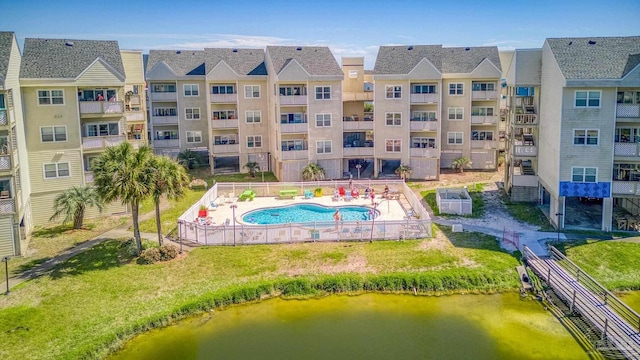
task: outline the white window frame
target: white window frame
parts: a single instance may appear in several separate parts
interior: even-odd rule
[[[413,111],[412,114],[411,121],[437,121],[437,113],[438,112],[434,111],[416,110],[418,111]]]
[[[471,116],[495,116],[495,107],[491,106],[473,106],[471,110]],[[491,114],[489,114],[489,110],[491,110]]]
[[[36,91],[36,93],[38,106],[64,106],[65,104],[64,98],[65,98],[63,89],[40,89]],[[52,92],[58,92],[58,91],[62,94],[59,96],[54,96]],[[60,99],[63,101],[60,103],[54,103],[54,99]],[[43,103],[40,101],[44,99],[48,100],[48,103]],[[46,92],[46,95],[41,96],[40,92]]]
[[[183,93],[184,97],[199,97],[199,84],[183,84]],[[187,90],[189,87],[189,94],[187,94]],[[195,90],[195,95],[194,92],[194,88]]]
[[[358,78],[358,70],[349,70],[348,74],[349,76],[349,78]]]
[[[574,108],[599,108],[601,107],[602,99],[602,91],[600,90],[576,90],[574,93]],[[577,97],[578,93],[586,93],[586,98],[579,100],[583,100],[585,101],[585,105],[578,105],[577,103],[579,99]],[[598,95],[597,99],[598,101],[598,105],[590,105],[590,101],[592,100],[591,95],[593,93],[597,93]]]
[[[236,111],[234,110],[228,110],[221,109],[217,110],[212,110],[211,119],[214,120],[236,120]],[[218,113],[218,119],[215,119],[215,114]],[[226,117],[224,119],[221,115],[224,113]]]
[[[112,136],[116,136],[120,134],[120,126],[119,122],[114,121],[112,122],[107,122],[87,123],[85,126],[85,136],[88,137],[99,137]],[[116,129],[115,134],[110,134],[109,128],[114,124],[116,125]],[[107,126],[105,135],[101,134],[101,129],[99,127],[103,125]],[[96,135],[90,135],[90,127],[94,127],[95,126],[96,127],[95,132]]]
[[[214,95],[219,95],[236,94],[236,89],[235,85],[231,84],[217,84],[215,85],[211,85],[211,94]],[[218,90],[217,94],[213,89],[215,88],[219,89]],[[231,92],[227,92],[227,88],[231,88]],[[221,89],[225,89],[222,92]]]
[[[200,108],[198,107],[194,107],[196,108],[185,108],[185,119],[193,121],[200,120],[201,118]]]
[[[402,140],[400,139],[385,139],[385,152],[388,153],[401,153],[402,151]]]
[[[596,167],[571,167],[571,182],[588,183],[597,183],[598,181],[598,168]],[[587,169],[591,170],[595,170],[595,174],[589,176],[593,176],[594,180],[595,181],[587,181]],[[574,176],[576,176],[576,170],[581,170],[581,173],[582,181],[578,181],[574,180]]]
[[[213,142],[214,146],[225,145],[232,145],[236,144],[236,135],[234,134],[230,134],[226,135],[215,135],[213,139]],[[216,145],[216,141],[218,142]]]
[[[202,131],[186,131],[186,143],[192,144],[195,143],[202,143]],[[192,139],[192,141],[189,141],[190,136]],[[199,141],[196,141],[197,138],[199,138]]]
[[[245,112],[245,122],[248,124],[254,124],[261,123],[261,110],[248,110],[246,111]]]
[[[314,96],[315,100],[331,100],[331,93],[332,89],[331,86],[315,86],[314,92]]]
[[[471,133],[471,140],[474,141],[492,141],[496,140],[494,136],[494,131],[486,130],[472,130]],[[475,134],[477,138],[474,138],[474,132]]]
[[[436,94],[437,92],[437,84],[417,83],[411,85],[411,90],[413,94]],[[428,91],[422,91],[425,86]],[[419,89],[419,91],[415,90]],[[429,90],[433,89],[433,91]]]
[[[40,135],[41,143],[62,142],[67,142],[68,140],[67,132],[67,128],[66,124],[61,126],[41,126],[40,129]],[[46,128],[50,128],[52,132],[52,139],[51,141],[47,141],[43,140],[43,135],[42,131]],[[56,140],[56,128],[60,129],[61,128],[65,129],[64,130],[64,140]]]
[[[413,148],[419,148],[436,149],[437,147],[437,141],[436,137],[421,136],[411,137],[411,147]],[[419,145],[421,146],[416,146],[414,147],[414,145]]]
[[[153,116],[158,116],[162,117],[167,116],[177,116],[177,108],[173,107],[154,107],[153,110]]]
[[[453,96],[463,96],[464,94],[464,83],[449,83],[448,90],[448,95]]]
[[[385,125],[388,126],[392,126],[396,127],[398,126],[402,126],[402,113],[400,112],[386,112],[385,115]],[[396,118],[396,115],[398,115],[398,118]],[[391,118],[388,117],[391,115]],[[391,123],[389,122],[391,119]],[[398,121],[397,125],[396,121]]]
[[[67,178],[71,177],[70,164],[69,162],[56,162],[54,163],[44,163],[43,166],[43,176],[45,180],[55,179],[62,178]],[[46,169],[48,165],[55,165],[55,171],[56,175],[54,176],[47,176],[47,169]],[[67,175],[60,175],[60,170],[61,172],[60,165],[65,163],[67,167],[66,172],[67,170]],[[51,171],[53,170],[48,170]]]
[[[402,99],[402,85],[385,85],[385,98],[388,99]]]
[[[261,97],[261,94],[260,85],[244,85],[244,96],[247,100],[251,98],[256,99]],[[256,94],[256,87],[257,89],[257,97]],[[246,96],[249,95],[251,96]]]
[[[451,121],[463,121],[464,119],[464,107],[448,107],[448,120]],[[453,114],[453,119],[452,117]]]
[[[260,135],[250,135],[246,137],[247,143],[247,148],[262,148],[262,136]],[[249,145],[252,143],[254,145]]]
[[[329,113],[317,113],[315,117],[315,127],[318,128],[322,128],[331,127],[332,125],[332,115]]]
[[[447,144],[450,145],[464,145],[464,133],[462,132],[447,132]],[[450,141],[453,140],[453,142]]]
[[[579,129],[573,129],[573,146],[599,146],[599,129],[589,129],[581,128]],[[592,136],[590,136],[589,132],[596,132],[595,140],[595,144],[589,144],[589,140],[595,138]],[[582,140],[582,143],[576,143],[576,139]],[[578,134],[578,132],[582,132],[582,134]]]
[[[332,141],[330,140],[317,140],[316,143],[316,154],[331,154],[332,152]],[[327,152],[327,148],[328,146],[328,150]]]
[[[472,85],[472,91],[495,91],[496,89],[496,83],[494,82],[473,82]],[[480,89],[475,89],[476,86],[480,87],[478,88]],[[485,89],[482,89],[482,88],[484,84]]]

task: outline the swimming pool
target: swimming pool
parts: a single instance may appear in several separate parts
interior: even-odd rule
[[[286,206],[254,210],[244,214],[242,218],[243,221],[250,224],[274,224],[334,221],[333,215],[338,208],[344,221],[365,221],[370,220],[370,213],[373,209],[363,206],[348,206],[330,207],[314,204],[298,204]],[[380,211],[375,210],[377,217]]]

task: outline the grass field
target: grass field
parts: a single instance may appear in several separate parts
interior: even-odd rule
[[[468,189],[469,194],[472,200],[472,214],[464,216],[462,217],[475,218],[481,218],[484,214],[485,208],[483,199],[482,194],[485,184],[481,183],[477,183],[472,186],[469,186]],[[456,216],[458,215],[441,214],[437,205],[436,193],[436,189],[429,190],[423,191],[420,194],[425,200],[436,216],[442,216],[446,217],[451,216]]]

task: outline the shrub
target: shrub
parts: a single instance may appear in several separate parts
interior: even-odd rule
[[[159,248],[149,248],[144,250],[143,250],[139,258],[138,259],[138,263],[141,264],[152,264],[160,261],[161,259],[161,254]]]
[[[119,247],[120,250],[129,257],[133,257],[137,255],[137,247],[134,238],[130,238],[120,244]]]
[[[160,258],[161,261],[168,261],[173,259],[177,257],[179,253],[178,249],[175,245],[167,244],[168,245],[164,245],[159,248]]]

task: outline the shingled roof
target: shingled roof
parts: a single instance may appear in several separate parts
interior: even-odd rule
[[[566,79],[618,79],[623,77],[640,63],[640,35],[630,37],[608,37],[576,38],[550,38],[546,40],[562,72]]]
[[[99,57],[125,77],[125,72],[117,41],[48,39],[34,38],[27,38],[25,41],[20,74],[20,78],[75,78],[79,75],[92,63]]]
[[[442,64],[442,45],[429,45],[401,46],[380,46],[373,71],[374,74],[408,74],[424,57],[437,69],[441,72]]]
[[[0,32],[0,79],[6,79],[8,68],[9,62],[9,58],[11,54],[12,46],[12,41],[14,37],[14,32]]]
[[[202,50],[150,50],[147,65],[147,72],[153,69],[153,68],[158,62],[162,61],[174,71],[178,76],[191,75],[205,75],[205,52]]]
[[[307,46],[303,47],[289,46],[267,46],[267,52],[277,74],[294,58],[310,75],[322,76],[327,75],[344,76],[342,69],[328,47],[313,47]]]
[[[484,59],[488,59],[490,61],[499,69],[501,69],[499,54],[497,47],[493,46],[489,47],[447,47],[442,49],[443,56],[442,61],[442,73],[471,73]]]
[[[205,59],[206,71],[208,72],[216,66],[220,61],[224,61],[228,65],[239,75],[267,75],[267,70],[264,61],[265,53],[263,49],[242,49],[220,48],[209,48],[205,50]]]

